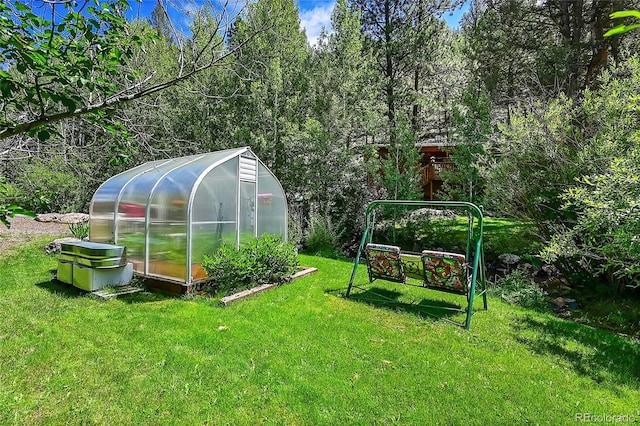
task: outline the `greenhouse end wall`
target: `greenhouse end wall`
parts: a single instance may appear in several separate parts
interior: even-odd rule
[[[204,255],[210,255],[223,244],[237,247],[250,239],[265,233],[287,237],[287,205],[284,191],[275,176],[247,147],[169,160],[149,162],[117,175],[106,181],[95,193],[90,208],[90,240],[97,242],[116,243],[127,247],[127,254],[137,274],[182,282],[187,285],[196,280],[207,278],[201,266]]]

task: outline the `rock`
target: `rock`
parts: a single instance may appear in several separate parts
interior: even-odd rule
[[[50,254],[59,253],[61,250],[61,245],[62,243],[73,242],[81,241],[80,239],[72,237],[66,237],[64,238],[56,239],[44,247],[44,249],[45,253]]]
[[[551,299],[551,304],[555,306],[556,309],[562,308],[565,304],[565,301],[563,297],[558,297],[552,300]]]
[[[565,307],[570,310],[578,309],[579,306],[577,301],[576,300],[576,299],[569,298],[565,298]]]
[[[90,221],[89,220],[89,215],[84,213],[69,213],[61,216],[58,223],[71,224]]]
[[[69,213],[65,214],[53,213],[49,213],[45,214],[37,214],[35,220],[39,222],[50,222],[57,223],[70,224],[88,221],[89,219],[89,215],[84,213]]]
[[[569,283],[565,279],[561,278],[551,278],[541,283],[540,287],[544,289],[551,295],[564,295],[570,292],[573,289],[567,285]]]
[[[410,220],[417,221],[424,220],[428,220],[432,217],[442,217],[451,219],[455,219],[456,215],[454,211],[450,210],[445,210],[425,208],[421,208],[412,211],[409,215]]]
[[[520,261],[520,257],[518,255],[507,253],[503,253],[498,256],[498,260],[508,266],[510,266],[516,264]]]
[[[564,319],[571,317],[571,311],[567,310],[563,310],[559,312],[558,311],[557,315],[562,318],[566,318]]]
[[[541,268],[541,273],[545,274],[549,277],[555,277],[560,275],[558,269],[553,265],[543,265]]]
[[[58,222],[59,219],[61,215],[56,213],[48,213],[46,214],[37,214],[35,218],[36,221],[41,222]]]
[[[518,270],[519,269],[524,273],[527,275],[534,275],[536,271],[535,267],[531,264],[529,263],[525,263],[523,264],[518,266]]]

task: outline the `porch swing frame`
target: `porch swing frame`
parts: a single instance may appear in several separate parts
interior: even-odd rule
[[[400,266],[399,276],[395,277],[390,276],[386,277],[379,274],[372,274],[372,270],[369,255],[365,257],[370,284],[377,279],[417,286],[407,282],[408,275],[404,273],[402,256],[420,256],[423,263],[423,283],[421,287],[433,290],[466,295],[467,307],[455,308],[433,305],[420,305],[420,307],[440,309],[466,313],[466,318],[464,324],[449,319],[445,320],[469,329],[473,312],[473,305],[476,297],[482,297],[485,311],[487,310],[486,283],[486,277],[483,246],[483,215],[482,208],[473,203],[458,201],[422,201],[400,200],[375,200],[368,204],[365,211],[365,228],[354,263],[353,269],[345,297],[349,298],[354,287],[364,291],[367,290],[354,284],[355,279],[360,259],[364,252],[371,248],[375,250],[383,247],[394,250],[395,259]],[[430,250],[425,250],[420,254],[403,251],[398,247],[372,244],[375,210],[382,206],[390,206],[424,208],[443,208],[466,212],[468,217],[468,229],[465,259],[463,266],[464,276],[462,283],[464,290],[457,291],[432,285],[426,271],[425,259],[449,259],[461,256],[457,254]],[[373,293],[390,303],[404,303],[379,294]],[[411,278],[416,278],[415,274],[411,274]],[[480,290],[477,295],[476,289]]]

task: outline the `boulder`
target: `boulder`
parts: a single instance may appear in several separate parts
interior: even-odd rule
[[[55,213],[48,213],[44,214],[37,214],[35,218],[35,221],[48,223],[49,222],[53,222],[57,223],[59,219],[61,216],[61,214]]]
[[[503,253],[498,256],[498,260],[509,267],[516,264],[520,261],[520,256],[514,254],[508,253]]]
[[[61,251],[61,245],[62,243],[73,242],[81,241],[80,239],[72,237],[66,237],[64,238],[60,238],[53,241],[44,247],[44,249],[45,253],[49,254],[53,254],[58,253]]]
[[[545,276],[550,278],[552,277],[556,277],[560,275],[559,270],[553,265],[543,265],[539,271],[537,272],[537,276]]]
[[[70,224],[72,224],[89,221],[89,215],[84,213],[69,213],[61,216],[59,220],[59,223]]]
[[[536,270],[534,266],[530,263],[525,263],[521,265],[519,265],[518,269],[520,269],[524,274],[529,275],[535,275]]]
[[[68,224],[72,224],[81,222],[85,222],[89,220],[89,215],[84,213],[69,213],[65,214],[55,213],[48,213],[44,214],[37,214],[35,220],[39,222],[48,222]]]

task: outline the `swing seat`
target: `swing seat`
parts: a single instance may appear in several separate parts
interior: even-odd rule
[[[487,302],[483,247],[483,215],[482,208],[472,203],[451,201],[450,202],[394,200],[376,200],[368,204],[365,213],[365,229],[358,250],[345,296],[349,298],[353,287],[362,290],[360,300],[369,300],[378,302],[406,304],[406,302],[374,292],[375,289],[360,287],[355,283],[361,256],[365,257],[369,283],[377,279],[457,294],[466,296],[466,307],[456,308],[439,304],[431,306],[420,303],[419,307],[432,308],[464,313],[466,317],[464,322],[457,322],[438,315],[438,317],[470,329],[474,301],[478,295],[482,297],[485,311],[487,307]],[[468,214],[468,231],[466,247],[466,255],[441,251],[425,250],[419,253],[407,252],[396,246],[372,243],[374,226],[374,214],[376,209],[383,206],[422,207],[451,207],[463,210]],[[361,297],[368,293],[380,299]],[[426,314],[431,315],[427,310]]]
[[[377,278],[394,282],[404,283],[406,279],[401,259],[400,247],[394,246],[368,243],[365,248],[365,253],[369,275],[370,282]]]
[[[446,291],[454,293],[468,295],[470,280],[466,278],[466,271],[467,267],[465,255],[439,251],[424,250],[421,257],[424,270],[424,286],[433,289]]]

